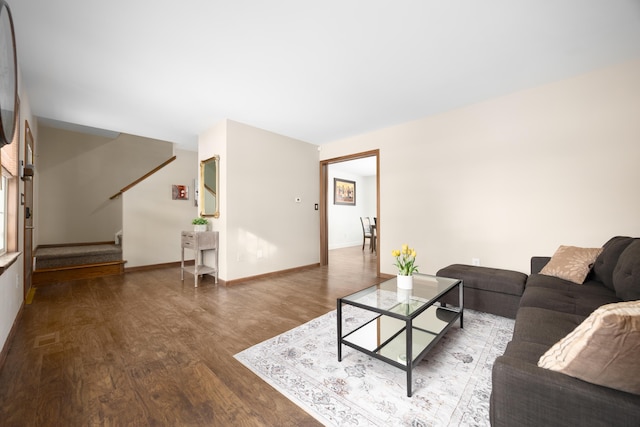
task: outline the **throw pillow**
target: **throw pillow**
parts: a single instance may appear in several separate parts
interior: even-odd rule
[[[539,273],[542,274],[557,277],[578,284],[582,284],[598,256],[602,252],[603,248],[583,248],[561,245],[557,250],[549,261]]]
[[[640,353],[640,301],[630,301],[604,305],[597,309],[574,330],[551,347],[538,361],[538,366],[566,374],[591,383],[640,395],[640,365],[637,358]]]
[[[625,301],[640,300],[640,240],[634,240],[622,253],[619,258],[613,273],[613,283],[616,294],[619,298]]]

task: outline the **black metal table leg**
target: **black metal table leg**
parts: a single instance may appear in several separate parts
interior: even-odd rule
[[[463,281],[461,280],[458,286],[459,288],[459,297],[460,317],[460,327],[462,330],[463,326],[463,310],[464,312],[463,306],[464,308],[463,301]]]
[[[412,320],[408,320],[406,324],[406,329],[405,333],[406,335],[406,357],[407,379],[407,396],[410,397],[412,396],[412,363],[413,359],[412,350]]]
[[[342,358],[342,316],[342,300],[338,298],[337,303],[337,344],[338,346],[337,350],[338,360],[340,362]]]

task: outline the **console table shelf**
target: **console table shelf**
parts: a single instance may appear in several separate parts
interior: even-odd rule
[[[198,277],[207,274],[213,275],[217,285],[218,281],[218,240],[219,233],[216,231],[204,231],[200,232],[192,231],[181,231],[181,280],[184,280],[184,272],[191,273],[194,277],[195,287],[198,287]],[[184,262],[184,248],[193,250],[195,253],[195,265],[185,267]],[[211,266],[204,264],[205,260],[205,251],[213,251],[213,261]]]

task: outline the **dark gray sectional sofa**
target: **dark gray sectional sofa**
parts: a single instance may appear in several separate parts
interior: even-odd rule
[[[619,236],[611,239],[604,246],[584,284],[578,285],[555,277],[537,274],[550,258],[536,257],[531,259],[532,273],[527,279],[517,313],[513,337],[504,354],[495,361],[492,373],[492,392],[490,400],[490,424],[495,427],[530,426],[640,426],[640,395],[630,393],[594,384],[554,371],[537,367],[538,360],[549,348],[576,328],[597,308],[608,303],[640,299],[640,239]],[[636,369],[631,375],[638,375],[640,370]],[[640,368],[640,353],[637,360]]]

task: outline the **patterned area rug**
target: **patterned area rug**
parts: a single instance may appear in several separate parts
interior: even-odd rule
[[[512,335],[514,320],[470,310],[465,310],[463,330],[456,323],[413,371],[413,397],[406,396],[406,372],[343,345],[343,361],[337,362],[336,310],[280,335],[256,345],[235,355],[237,359],[271,385],[325,425],[336,426],[489,426],[489,398],[491,390],[491,368],[496,357],[502,354]],[[370,314],[353,306],[343,306],[344,333],[363,323]]]

